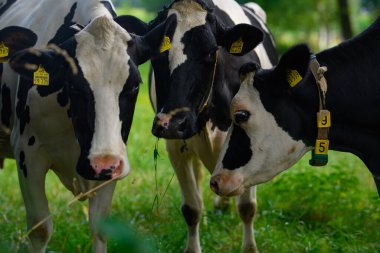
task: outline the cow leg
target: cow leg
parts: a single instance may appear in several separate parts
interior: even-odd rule
[[[43,253],[45,252],[53,231],[53,225],[52,218],[49,217],[50,213],[45,192],[45,184],[46,170],[30,169],[26,177],[22,170],[18,169],[19,181],[20,186],[25,206],[27,219],[27,227],[28,231],[32,230],[29,235],[30,243],[30,252],[35,253]],[[37,224],[47,218],[48,219],[37,227],[32,228]],[[37,168],[39,167],[32,166],[29,168]]]
[[[242,249],[244,253],[258,253],[254,236],[253,222],[256,209],[256,187],[254,186],[249,189],[241,195],[237,197],[237,206],[241,219],[243,223],[243,242]]]
[[[110,210],[111,206],[113,193],[115,189],[116,182],[114,181],[96,191],[96,195],[89,199],[89,218],[90,228],[92,233],[93,239],[93,253],[107,253],[107,243],[105,238],[98,232],[97,225],[99,220],[107,216]]]
[[[167,141],[167,148],[171,162],[179,182],[182,194],[182,207],[181,207],[183,215],[187,224],[188,230],[187,245],[184,252],[189,253],[200,253],[201,251],[199,236],[199,224],[203,207],[203,204],[198,185],[201,175],[200,171],[201,165],[199,161],[194,161],[195,157],[188,151],[181,148],[183,142],[175,141]]]

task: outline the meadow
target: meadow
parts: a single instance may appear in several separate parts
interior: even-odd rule
[[[258,186],[257,200],[258,210],[255,221],[255,236],[260,253],[330,253],[371,253],[380,252],[380,201],[372,177],[362,162],[351,154],[331,152],[329,165],[320,169],[308,166],[309,155],[305,156],[297,165],[270,182]],[[127,146],[131,167],[130,175],[118,183],[114,196],[111,214],[112,218],[103,224],[103,229],[110,237],[109,252],[124,252],[139,253],[150,252],[175,253],[183,251],[186,241],[186,226],[180,210],[181,193],[166,153],[164,140],[159,140],[157,166],[154,165],[154,151],[157,140],[150,132],[154,114],[149,102],[147,80],[149,63],[139,67],[144,81],[141,86],[132,128]],[[67,205],[74,197],[65,189],[54,174],[49,172],[46,183],[46,190],[54,223],[54,233],[48,248],[54,252],[81,253],[91,252],[91,238],[87,221],[88,217],[87,202],[78,202],[68,208]],[[17,178],[17,169],[13,160],[7,160],[4,170],[0,171],[0,253],[27,252],[27,247],[25,213]],[[233,198],[229,210],[223,212],[214,209],[213,202],[215,196],[208,187],[209,174],[204,169],[203,194],[205,205],[200,227],[201,244],[205,253],[227,253],[240,252],[242,229]],[[147,21],[151,16],[142,13]]]

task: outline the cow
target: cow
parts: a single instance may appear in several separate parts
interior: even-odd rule
[[[231,0],[175,0],[161,11],[156,18],[144,27],[148,31],[166,22],[163,33],[150,38],[151,44],[155,38],[162,42],[158,52],[146,41],[146,47],[151,49],[151,60],[154,72],[150,85],[150,96],[156,114],[151,132],[157,137],[166,139],[166,145],[170,160],[178,178],[182,194],[182,212],[188,227],[187,244],[184,252],[201,252],[199,237],[199,225],[203,204],[200,192],[201,168],[203,163],[211,173],[215,166],[218,155],[231,122],[229,111],[229,105],[234,94],[238,91],[239,85],[238,69],[243,63],[255,61],[265,68],[270,68],[277,62],[276,53],[273,39],[265,23],[266,19],[265,13],[258,4],[251,3],[248,7]],[[255,187],[238,197],[238,209],[244,225],[243,251],[248,252],[256,252],[256,245],[253,235],[253,218],[255,210]],[[226,199],[217,199],[218,205],[223,205]]]
[[[97,190],[95,194],[83,196],[82,200],[89,198],[89,221],[93,239],[93,252],[106,252],[106,240],[96,231],[95,222],[109,212],[116,180],[127,176],[130,169],[126,151],[126,144],[132,121],[137,95],[141,81],[137,66],[148,59],[136,42],[143,37],[134,37],[123,28],[128,16],[116,17],[111,1],[87,0],[69,0],[61,1],[39,0],[9,0],[0,10],[0,28],[18,25],[30,30],[29,47],[35,39],[37,44],[32,48],[23,49],[9,55],[8,63],[2,65],[1,96],[1,135],[2,150],[1,157],[16,158],[20,186],[25,205],[30,242],[31,252],[45,252],[49,240],[52,234],[53,225],[45,193],[45,177],[48,169],[53,170],[65,187],[75,195],[87,192],[107,180],[111,180],[109,184]]]
[[[380,81],[376,73],[380,68],[380,50],[378,46],[380,42],[380,19],[377,19],[372,25],[359,35],[336,46],[313,55],[306,44],[296,45],[285,53],[277,66],[269,70],[264,70],[252,62],[241,68],[242,85],[231,103],[231,116],[234,122],[210,180],[211,187],[216,193],[224,196],[238,194],[251,186],[266,182],[293,165],[308,151],[312,151],[312,164],[323,165],[328,161],[320,155],[326,155],[329,148],[333,150],[352,153],[361,159],[373,174],[379,193],[380,173],[380,161],[377,151],[380,140],[379,132],[380,120],[377,116],[380,112]],[[327,80],[327,93],[320,99],[319,80]],[[317,119],[317,115],[320,111],[320,104],[325,104],[325,109],[331,113]],[[327,138],[323,139],[319,136],[324,123],[329,130]]]

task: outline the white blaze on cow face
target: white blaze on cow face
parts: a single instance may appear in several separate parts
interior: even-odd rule
[[[250,187],[269,180],[279,173],[287,169],[297,162],[308,150],[308,149],[302,141],[296,141],[278,125],[273,115],[266,110],[262,104],[258,90],[253,85],[254,72],[250,72],[245,78],[238,92],[231,103],[231,116],[233,119],[236,112],[243,110],[249,112],[250,115],[247,121],[239,124],[235,124],[230,130],[214,171],[212,176],[211,183],[216,180],[218,181],[218,193],[222,195],[233,195],[238,194]],[[240,167],[234,168],[225,168],[225,162],[229,155],[228,152],[234,152],[234,148],[229,146],[232,143],[238,143],[240,140],[231,140],[233,136],[232,132],[234,127],[240,127],[246,134],[249,139],[252,155],[246,164]]]
[[[121,177],[127,175],[129,171],[129,167],[126,152],[125,144],[122,139],[121,135],[122,123],[120,119],[119,97],[122,91],[123,87],[126,83],[130,73],[129,63],[130,57],[127,53],[127,42],[131,40],[131,36],[110,18],[105,16],[96,19],[81,32],[76,35],[77,46],[76,53],[79,65],[89,85],[94,97],[95,111],[95,126],[94,133],[89,154],[90,161],[99,160],[99,157],[104,157],[105,163],[112,157],[120,159],[123,170],[120,175]],[[115,166],[121,165],[116,160]]]
[[[199,4],[194,2],[190,0],[185,0],[174,4],[168,13],[168,17],[171,15],[176,15],[177,21],[177,26],[173,36],[171,49],[169,49],[169,63],[170,73],[172,74],[175,69],[186,61],[187,57],[184,53],[185,44],[182,41],[185,33],[196,27],[201,26],[206,24],[207,11],[202,8]]]

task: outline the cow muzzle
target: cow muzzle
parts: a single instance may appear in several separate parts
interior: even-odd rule
[[[193,136],[197,133],[196,121],[196,117],[190,112],[186,111],[182,111],[177,113],[167,113],[169,114],[162,113],[158,113],[155,118],[153,124],[152,131],[153,135],[160,138],[169,139],[185,139],[189,138]]]
[[[117,156],[109,155],[98,155],[89,160],[92,168],[95,172],[95,178],[103,179],[104,178],[115,179],[124,176],[129,172],[127,170],[126,172],[126,167],[124,161],[118,157]]]
[[[210,180],[210,188],[217,194],[221,196],[232,196],[241,195],[245,190],[244,186],[243,185],[243,177],[241,174],[228,171],[215,175],[213,175]]]

